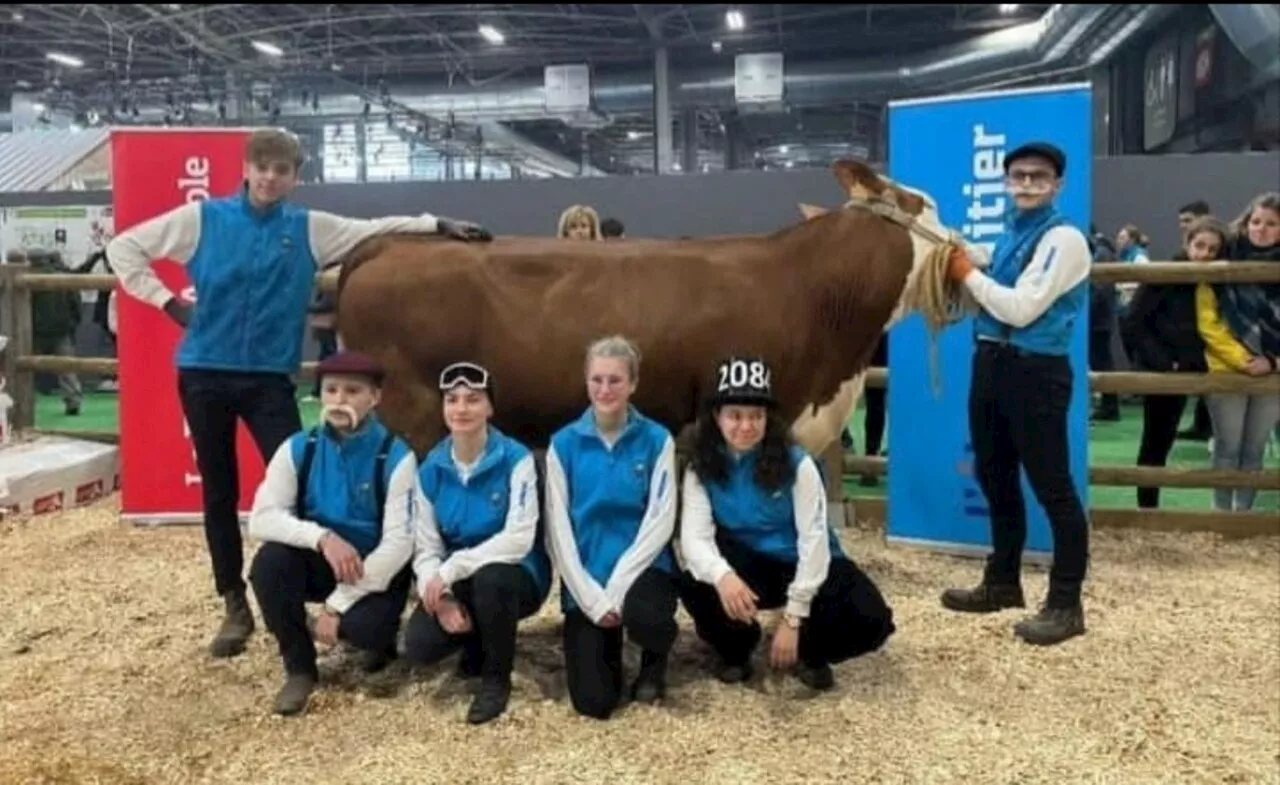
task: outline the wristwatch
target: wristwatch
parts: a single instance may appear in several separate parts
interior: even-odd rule
[[[782,617],[785,624],[792,629],[799,629],[802,621],[800,617],[784,612],[783,617]]]

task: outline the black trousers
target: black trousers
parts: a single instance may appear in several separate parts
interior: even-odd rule
[[[1089,334],[1089,363],[1091,370],[1099,372],[1109,372],[1114,370],[1115,365],[1111,330],[1092,329]],[[1105,393],[1100,396],[1099,409],[1104,413],[1119,413],[1119,403],[1117,394],[1111,393]]]
[[[877,650],[896,630],[892,612],[875,583],[849,559],[833,555],[826,578],[811,602],[809,617],[801,623],[798,654],[801,662],[811,666],[837,663]],[[699,581],[686,571],[681,579],[681,599],[693,619],[698,636],[713,648],[727,665],[745,665],[763,636],[761,626],[755,620],[747,624],[731,619],[724,610],[715,586]],[[786,590],[795,577],[796,565],[777,560],[752,550],[720,530],[715,539],[722,555],[737,574],[758,595],[757,608],[767,610],[783,607],[787,601]]]
[[[1187,400],[1187,396],[1173,395],[1147,395],[1143,403],[1143,428],[1137,462],[1138,466],[1149,466],[1162,467],[1166,465],[1168,455],[1177,437],[1178,428]],[[1154,508],[1159,506],[1159,487],[1139,487],[1137,491],[1139,508]]]
[[[518,564],[488,564],[477,571],[470,577],[451,586],[452,596],[464,606],[472,621],[472,631],[461,635],[450,634],[441,627],[436,617],[427,613],[420,601],[416,603],[406,629],[404,657],[415,664],[428,665],[443,659],[462,647],[466,660],[479,664],[481,678],[508,681],[513,670],[518,622],[536,613],[544,599],[532,577]]]
[[[336,578],[324,555],[315,552],[269,541],[258,550],[250,570],[250,578],[266,627],[276,637],[286,672],[290,674],[308,673],[318,677],[315,645],[307,626],[305,602],[321,603],[336,589]],[[413,574],[409,565],[393,579],[386,591],[367,595],[346,611],[340,618],[338,637],[358,648],[369,651],[385,652],[394,650],[402,613],[412,584]]]
[[[678,596],[676,578],[656,568],[650,568],[640,575],[625,597],[621,615],[621,626],[610,629],[599,627],[576,608],[566,613],[563,636],[568,691],[575,710],[584,715],[606,720],[620,703],[623,689],[623,633],[642,648],[642,667],[666,656],[676,640],[678,629],[675,618]]]
[[[1072,369],[1066,356],[1035,355],[980,339],[975,352],[969,406],[969,421],[977,478],[989,506],[994,550],[986,564],[986,582],[996,584],[1018,584],[1027,530],[1020,471],[1024,470],[1038,501],[1045,510],[1053,535],[1053,561],[1047,605],[1056,608],[1074,607],[1079,601],[1088,561],[1088,523],[1070,474],[1066,418],[1073,385]]]
[[[205,533],[213,568],[215,588],[219,596],[234,590],[244,591],[242,535],[237,510],[240,493],[236,449],[236,431],[238,419],[244,421],[265,461],[269,461],[280,445],[302,427],[295,397],[295,385],[289,377],[281,374],[180,370],[178,376],[179,393],[183,411],[189,427],[201,478]]]

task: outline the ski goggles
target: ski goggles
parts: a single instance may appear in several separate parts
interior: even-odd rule
[[[489,372],[484,368],[471,362],[458,362],[450,365],[443,369],[439,378],[439,389],[444,392],[462,386],[476,390],[489,390]]]

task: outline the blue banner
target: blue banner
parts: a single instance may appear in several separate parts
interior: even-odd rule
[[[1089,85],[1071,85],[953,96],[890,103],[888,176],[906,185],[924,190],[936,199],[944,225],[960,231],[971,243],[991,246],[1003,232],[1002,218],[1011,203],[1003,187],[1003,160],[1005,153],[1030,140],[1044,140],[1059,146],[1068,157],[1064,186],[1056,201],[1060,211],[1080,230],[1087,233],[1091,221],[1092,113]],[[918,313],[895,326],[890,334],[888,407],[891,465],[888,480],[887,535],[893,541],[915,543],[954,552],[989,553],[991,543],[989,511],[974,472],[967,407],[975,342],[972,318],[956,324],[937,336],[938,392],[930,372],[930,335]],[[1088,304],[1080,311],[1070,355],[1075,381],[1068,419],[1071,471],[1083,504],[1088,508]],[[1052,538],[1044,511],[1031,489],[1023,471],[1022,482],[1028,525],[1026,556],[1042,563],[1052,550]]]

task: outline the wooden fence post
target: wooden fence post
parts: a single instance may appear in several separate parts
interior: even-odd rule
[[[3,355],[3,366],[6,383],[6,390],[14,400],[14,410],[11,422],[15,433],[34,427],[35,415],[34,375],[18,371],[17,357],[34,354],[30,290],[18,285],[18,277],[30,269],[28,264],[0,263],[0,280],[3,293],[0,308],[3,312],[0,328],[9,338],[9,343]]]

